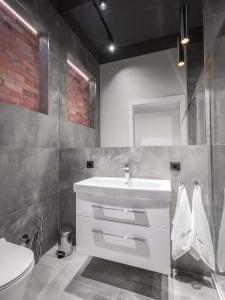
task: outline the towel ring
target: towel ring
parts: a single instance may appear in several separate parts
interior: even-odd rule
[[[184,186],[184,182],[182,181],[180,181],[180,186]]]

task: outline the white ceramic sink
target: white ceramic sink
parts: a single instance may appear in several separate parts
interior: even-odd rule
[[[124,178],[118,177],[93,177],[88,179],[75,183],[75,186],[88,186],[99,187],[120,189],[149,190],[154,190],[171,191],[171,188],[170,181],[168,180],[148,179],[132,178],[126,183]]]
[[[93,177],[76,183],[74,183],[74,192],[80,191],[84,192],[84,191],[88,192],[92,191],[93,193],[100,192],[101,194],[105,192],[108,195],[112,193],[115,196],[125,196],[146,197],[151,198],[151,195],[154,199],[159,198],[160,200],[169,199],[168,195],[171,191],[171,185],[169,180],[147,179],[135,178],[131,178],[127,184],[124,178],[120,177]]]

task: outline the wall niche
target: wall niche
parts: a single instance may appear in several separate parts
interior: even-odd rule
[[[96,86],[96,82],[94,78],[88,75],[88,73],[79,66],[79,67],[73,62],[71,58],[67,60],[67,94],[68,116],[68,121],[77,124],[87,127],[95,128],[95,108]]]
[[[31,22],[28,23],[24,17],[20,15],[4,1],[0,1],[0,6],[0,68],[0,101],[12,104],[35,111],[48,114],[48,35],[40,33],[31,25]]]

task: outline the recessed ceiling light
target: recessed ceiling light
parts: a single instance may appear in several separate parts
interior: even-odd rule
[[[114,53],[116,49],[116,47],[114,43],[110,43],[108,47],[109,52]]]
[[[107,5],[106,1],[100,1],[99,6],[99,8],[103,11],[105,11],[107,9]]]

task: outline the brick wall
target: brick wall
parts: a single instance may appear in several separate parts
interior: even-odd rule
[[[89,99],[90,95],[89,90],[89,82],[85,81],[71,66],[67,65],[67,88],[68,110],[68,117],[69,121],[74,123],[83,125],[84,126],[90,127],[89,110]]]
[[[15,16],[10,13],[0,4],[0,101],[3,101],[28,108],[32,110],[38,111],[39,107],[39,72],[38,68],[39,60],[39,38],[26,28]]]

